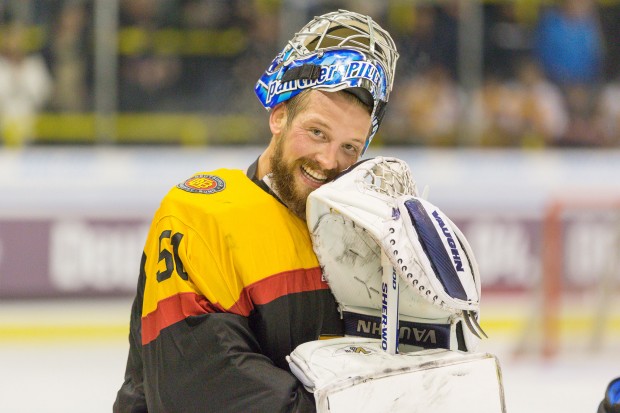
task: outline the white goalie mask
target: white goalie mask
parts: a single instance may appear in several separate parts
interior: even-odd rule
[[[358,328],[347,324],[347,315],[353,315],[354,322],[359,324],[360,317],[381,315],[382,302],[381,279],[382,269],[381,254],[385,253],[400,281],[398,304],[401,322],[401,341],[403,323],[412,322],[417,332],[433,329],[433,337],[425,337],[421,332],[411,345],[422,347],[439,347],[473,351],[483,331],[477,323],[481,291],[479,270],[471,247],[458,227],[436,206],[418,197],[415,181],[407,164],[395,158],[377,157],[358,163],[334,180],[311,193],[307,203],[307,222],[312,238],[314,248],[326,278],[345,318],[345,329]]]

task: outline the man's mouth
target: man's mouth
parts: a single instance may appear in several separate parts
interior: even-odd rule
[[[323,173],[313,169],[309,166],[309,165],[305,164],[301,166],[301,170],[304,176],[312,182],[321,185],[319,184],[323,184],[328,181],[328,177],[324,174]]]

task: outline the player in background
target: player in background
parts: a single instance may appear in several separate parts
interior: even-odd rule
[[[620,376],[611,381],[608,386],[605,392],[605,396],[599,405],[597,413],[620,413]]]
[[[290,372],[285,357],[300,344],[326,336],[341,335],[343,330],[334,298],[323,278],[304,219],[307,195],[356,162],[366,150],[381,121],[392,86],[397,54],[392,38],[368,16],[341,10],[314,18],[293,37],[255,85],[256,95],[269,112],[270,144],[247,171],[224,169],[194,174],[167,193],[153,219],[143,253],[137,291],[130,318],[130,346],[124,382],[114,404],[114,412],[236,412],[241,411],[266,412],[315,411],[315,399]]]

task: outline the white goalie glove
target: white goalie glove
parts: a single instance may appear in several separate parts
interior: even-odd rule
[[[477,263],[467,240],[458,228],[439,208],[419,197],[408,164],[396,158],[376,157],[358,163],[334,180],[311,193],[307,203],[307,222],[312,238],[315,252],[344,319],[346,335],[377,338],[386,335],[380,323],[387,318],[385,277],[383,273],[391,265],[397,293],[398,329],[395,333],[399,338],[401,351],[425,348],[443,348],[453,350],[474,351],[483,332],[478,323],[480,295],[480,281]]]
[[[418,197],[415,183],[407,163],[394,158],[377,157],[358,163],[334,180],[311,193],[307,203],[307,221],[314,247],[325,277],[337,301],[345,323],[345,338],[313,341],[298,346],[287,358],[292,372],[314,395],[318,413],[364,412],[378,413],[475,411],[481,413],[504,413],[505,409],[501,370],[494,355],[473,352],[483,331],[478,324],[480,292],[479,271],[472,251],[465,237],[452,221],[434,205]]]

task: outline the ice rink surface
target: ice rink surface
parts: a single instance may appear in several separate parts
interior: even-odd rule
[[[122,382],[128,346],[126,335],[128,330],[127,322],[131,303],[129,299],[112,300],[54,301],[6,301],[0,303],[0,413],[84,413],[111,412],[115,394]],[[498,355],[502,367],[507,413],[595,413],[607,383],[620,374],[620,351],[607,350],[594,354],[578,351],[547,360],[535,354],[515,358],[513,354],[515,336],[514,332],[490,332],[491,338],[482,343],[481,350]]]

